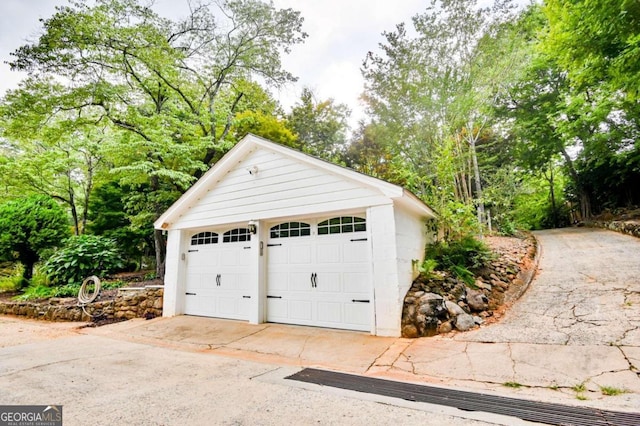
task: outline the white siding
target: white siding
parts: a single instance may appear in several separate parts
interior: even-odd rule
[[[312,167],[266,149],[260,149],[250,153],[224,176],[214,182],[209,182],[210,188],[203,197],[195,201],[171,227],[182,229],[244,221],[296,215],[313,214],[320,212],[359,208],[388,203],[389,199],[376,190],[348,180],[321,169]],[[252,175],[247,170],[254,166],[258,167],[258,172]]]
[[[163,316],[168,317],[182,314],[184,310],[184,289],[186,269],[185,268],[185,262],[183,257],[185,252],[185,232],[178,230],[170,230],[168,233],[166,259],[164,282],[163,309]]]
[[[403,299],[410,287],[417,274],[415,272],[412,264],[414,260],[422,262],[424,258],[424,252],[425,246],[429,239],[426,231],[425,220],[409,212],[401,206],[396,204],[394,214],[395,218],[396,232],[395,238],[396,242],[397,262],[399,281],[400,294]]]
[[[375,334],[381,336],[400,336],[402,306],[404,295],[400,296],[399,291],[399,280],[397,268],[397,259],[395,235],[396,231],[393,204],[373,207],[368,210],[367,217],[371,238],[374,294],[375,302]]]

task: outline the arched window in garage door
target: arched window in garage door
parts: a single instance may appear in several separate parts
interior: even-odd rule
[[[335,234],[357,232],[362,232],[366,231],[366,221],[364,218],[353,216],[343,216],[341,217],[336,217],[323,221],[318,224],[318,234],[321,235]]]
[[[249,229],[245,228],[236,228],[228,231],[223,234],[223,243],[239,242],[246,241],[250,241],[251,235]]]
[[[270,228],[270,238],[283,238],[294,237],[309,236],[311,233],[311,229],[309,224],[302,222],[285,222]]]
[[[214,244],[218,243],[218,233],[210,232],[206,232],[202,232],[195,234],[191,237],[191,245],[203,245]]]

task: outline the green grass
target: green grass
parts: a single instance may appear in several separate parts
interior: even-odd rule
[[[628,392],[624,389],[616,388],[617,387],[604,386],[600,386],[600,389],[603,395],[612,396],[614,396],[622,394]]]
[[[585,392],[586,390],[586,386],[584,382],[573,386],[572,389],[573,390],[578,393]]]
[[[523,385],[517,382],[513,382],[509,381],[511,382],[505,382],[503,385],[503,386],[513,388],[519,388],[523,387]]]
[[[577,394],[576,397],[576,399],[583,401],[588,399],[585,395],[581,394]]]
[[[559,386],[556,384],[552,384],[554,385],[550,385],[549,388],[550,389],[555,391],[559,390]]]

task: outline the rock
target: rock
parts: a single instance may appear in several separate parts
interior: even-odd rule
[[[445,306],[448,312],[451,317],[454,317],[461,314],[465,314],[466,312],[457,304],[450,301],[445,301]]]
[[[475,322],[472,316],[468,314],[464,314],[458,315],[455,320],[455,328],[460,331],[465,331],[469,330],[474,327],[476,326]]]
[[[474,316],[472,317],[476,325],[481,325],[485,322],[484,319],[479,316]]]
[[[408,324],[402,327],[402,337],[409,338],[415,338],[419,337],[418,334],[417,328],[412,324]]]
[[[445,321],[447,322],[443,322],[438,328],[438,332],[442,334],[445,333],[452,331],[453,327],[451,321]]]
[[[477,279],[475,282],[475,284],[478,288],[485,289],[491,291],[492,287],[492,285],[485,282],[481,279]]]
[[[489,300],[488,299],[483,292],[476,290],[471,289],[467,291],[467,303],[471,311],[475,312],[479,312],[484,311],[488,308],[488,304]]]

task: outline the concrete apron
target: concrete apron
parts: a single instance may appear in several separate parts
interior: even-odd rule
[[[458,341],[451,337],[438,336],[430,338],[410,339],[378,337],[363,333],[310,327],[270,324],[254,325],[238,321],[188,316],[160,318],[147,321],[138,319],[96,328],[82,329],[83,333],[183,350],[194,351],[280,365],[321,368],[350,373],[446,387],[451,387],[521,398],[624,411],[637,411],[640,406],[640,378],[629,366],[640,366],[640,347],[625,347],[624,351],[616,346],[576,346],[523,343],[487,343],[472,341]],[[601,387],[624,389],[625,393],[613,396],[603,395]]]

